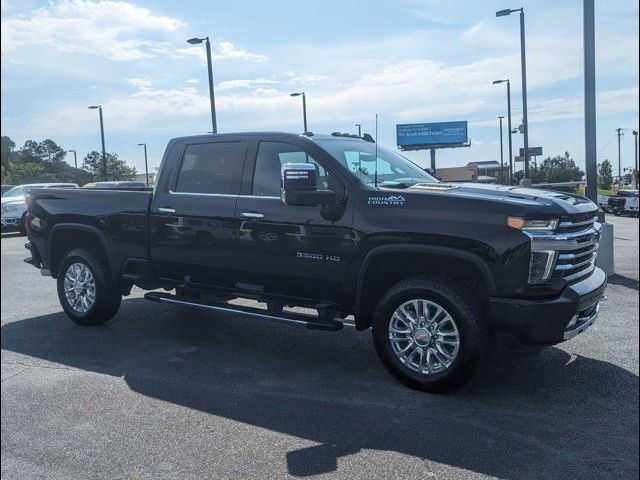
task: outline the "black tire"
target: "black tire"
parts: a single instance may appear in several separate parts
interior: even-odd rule
[[[60,302],[65,312],[70,319],[79,325],[92,326],[100,325],[111,319],[117,312],[121,304],[122,296],[120,290],[109,274],[109,270],[104,259],[96,249],[75,249],[67,253],[60,262],[57,278],[57,289]],[[65,293],[64,280],[69,267],[76,263],[81,263],[89,269],[95,283],[95,299],[86,312],[79,312],[72,306]]]
[[[402,383],[410,388],[433,393],[446,393],[454,390],[466,382],[487,354],[490,344],[491,336],[481,316],[479,307],[463,285],[455,280],[439,276],[420,276],[400,282],[392,287],[383,294],[374,312],[373,326],[372,331],[375,348],[382,362],[389,372]],[[403,364],[393,350],[389,336],[389,326],[394,312],[401,304],[414,299],[424,299],[437,304],[445,309],[451,315],[459,334],[459,344],[457,355],[448,368],[441,372],[428,374],[415,371]]]

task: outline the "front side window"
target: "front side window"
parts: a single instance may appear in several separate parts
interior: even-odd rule
[[[399,154],[381,146],[376,147],[374,143],[358,140],[318,140],[317,143],[349,170],[352,174],[365,184],[376,184],[380,187],[399,188],[407,188],[417,183],[437,183],[436,179],[406,158]]]
[[[261,142],[259,146],[254,173],[252,194],[256,196],[280,196],[281,182],[281,168],[284,163],[315,163],[318,174],[318,188],[324,190],[333,190],[339,199],[344,190],[341,184],[312,157],[308,153],[293,145],[279,142]]]
[[[185,152],[178,177],[176,188],[177,192],[212,194],[239,194],[244,157],[243,159],[244,142],[218,142],[216,143],[208,143],[188,145]]]

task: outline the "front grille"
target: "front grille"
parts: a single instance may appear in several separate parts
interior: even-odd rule
[[[590,213],[577,215],[562,219],[555,234],[559,237],[566,237],[566,243],[558,253],[558,257],[554,270],[553,277],[557,278],[561,277],[567,280],[572,281],[587,275],[595,269],[595,261],[599,244],[600,226],[597,222],[597,217]]]

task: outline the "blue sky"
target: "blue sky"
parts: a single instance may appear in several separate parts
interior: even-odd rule
[[[58,1],[2,0],[2,132],[21,145],[24,140],[51,138],[67,149],[77,149],[81,156],[100,145],[97,113],[86,105],[103,104],[107,150],[114,151],[140,171],[144,166],[140,142],[148,143],[150,166],[157,167],[167,141],[174,136],[206,133],[210,127],[205,55],[203,45],[189,46],[184,40],[198,35],[212,38],[219,132],[262,130],[302,131],[301,101],[287,94],[305,89],[311,132],[355,131],[354,123],[362,123],[364,131],[373,132],[375,113],[379,114],[379,142],[394,147],[396,123],[468,120],[471,148],[438,151],[438,166],[460,165],[470,161],[499,159],[498,115],[506,114],[505,86],[490,84],[493,79],[511,78],[514,126],[521,116],[518,16],[495,18],[496,9],[524,7],[526,11],[530,144],[543,146],[546,156],[570,151],[578,163],[583,163],[582,1],[529,1],[520,3],[428,0],[231,2],[227,1],[132,1],[68,0]],[[617,158],[614,128],[629,128],[623,140],[623,166],[633,165],[633,141],[630,129],[638,129],[638,2],[613,0],[596,2],[596,20],[599,160]],[[409,155],[425,166],[428,152],[416,152]],[[522,145],[522,135],[514,135],[514,151]]]

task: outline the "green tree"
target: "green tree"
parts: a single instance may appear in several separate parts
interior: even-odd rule
[[[6,175],[4,180],[2,181],[11,184],[38,183],[45,182],[53,182],[57,180],[53,173],[47,171],[46,167],[42,163],[28,162],[21,162],[12,165],[10,174]]]
[[[575,163],[567,151],[565,154],[547,158],[536,166],[530,162],[530,177],[533,184],[540,183],[556,183],[578,181],[582,180],[584,173]],[[578,187],[556,187],[560,190],[572,192],[576,191]],[[523,171],[513,174],[517,181],[523,178]]]
[[[14,156],[14,151],[16,146],[15,142],[12,141],[10,137],[6,136],[1,136],[1,161],[3,176],[2,174],[4,184],[4,176],[9,173],[10,169],[10,163]]]
[[[119,159],[117,153],[106,153],[107,167],[107,176],[108,180],[130,180],[134,179],[137,172],[135,167],[129,167],[124,160]],[[91,174],[93,181],[102,181],[104,177],[102,154],[96,151],[91,151],[83,158],[82,168]]]
[[[606,159],[598,165],[598,184],[599,188],[607,190],[610,189],[613,183],[613,179],[612,166],[610,160]]]

